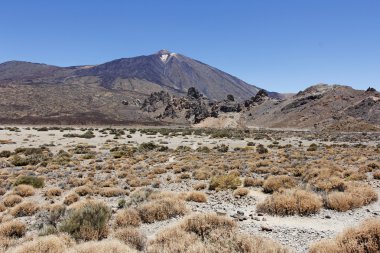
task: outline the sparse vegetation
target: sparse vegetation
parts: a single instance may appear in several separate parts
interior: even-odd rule
[[[308,251],[307,247],[328,230],[329,218],[332,226],[346,227],[353,222],[378,215],[377,189],[379,174],[378,147],[373,145],[376,134],[355,134],[355,143],[348,137],[327,133],[242,129],[226,129],[154,128],[150,129],[96,128],[67,129],[63,127],[47,127],[48,132],[33,130],[32,134],[24,134],[25,128],[19,128],[16,139],[11,135],[0,151],[8,149],[0,159],[0,253],[44,251],[54,253],[93,252],[156,252],[291,252],[282,246],[259,236],[283,240],[293,244],[295,252]],[[335,252],[326,249],[351,249],[340,234],[336,239],[327,241],[312,247],[313,252]],[[77,133],[81,135],[91,130],[97,137],[91,140],[62,138],[63,134]],[[360,237],[349,237],[354,250],[337,252],[361,252],[362,241],[374,236]],[[55,141],[36,141],[39,133]],[[14,149],[14,143],[22,139],[22,146]],[[14,160],[25,161],[24,165],[15,166]],[[298,227],[297,219],[302,219],[302,230]],[[271,150],[259,153],[260,148]],[[312,216],[303,219],[297,216]],[[214,210],[217,214],[207,214]],[[307,149],[316,146],[314,151]]]
[[[329,252],[340,253],[363,252],[370,253],[375,253],[380,251],[380,242],[379,238],[380,224],[380,219],[370,219],[365,221],[358,227],[348,229],[342,233],[338,235],[335,239],[329,240],[323,240],[312,245],[308,253],[325,253]]]
[[[109,207],[102,202],[89,200],[89,201],[80,202],[78,203],[67,211],[67,215],[64,219],[60,227],[60,231],[65,232],[71,235],[76,239],[87,240],[85,241],[94,240],[99,240],[107,237],[108,233],[108,225],[107,225],[111,215]]]

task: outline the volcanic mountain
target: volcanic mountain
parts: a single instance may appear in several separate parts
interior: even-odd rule
[[[0,123],[93,123],[127,123],[136,122],[143,123],[150,122],[149,117],[142,116],[138,110],[141,102],[153,92],[165,91],[178,96],[186,95],[188,88],[194,87],[211,100],[220,100],[231,94],[238,101],[243,101],[255,95],[259,89],[233,76],[208,65],[180,54],[170,52],[166,50],[161,50],[155,54],[114,60],[100,65],[61,67],[43,64],[17,61],[11,61],[0,64]]]

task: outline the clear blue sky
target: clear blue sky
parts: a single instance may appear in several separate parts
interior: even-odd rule
[[[22,60],[64,66],[102,63],[113,59],[153,53],[163,48],[192,57],[236,76],[248,82],[270,90],[285,92],[295,92],[315,83],[344,84],[360,89],[364,89],[370,86],[380,89],[380,0],[202,0],[75,0],[1,0],[0,5],[0,62],[11,60]]]

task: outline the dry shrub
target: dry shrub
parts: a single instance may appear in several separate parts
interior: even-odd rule
[[[327,240],[323,240],[313,244],[309,250],[309,253],[352,253],[356,252],[365,253],[376,253],[380,252],[380,219],[370,219],[365,221],[359,226],[355,228],[351,228],[338,235],[335,239]]]
[[[184,202],[178,198],[165,198],[159,199],[141,205],[138,209],[141,220],[145,223],[151,223],[155,221],[159,221],[164,220],[185,214],[186,208]]]
[[[61,204],[56,204],[52,205],[47,208],[48,212],[48,215],[49,223],[55,227],[58,222],[63,215],[64,215],[66,210],[66,206],[65,206]]]
[[[123,228],[116,231],[114,235],[115,238],[118,239],[123,242],[127,245],[137,250],[142,251],[146,248],[145,247],[147,240],[146,236],[141,233],[138,229],[131,227],[126,227],[128,228]]]
[[[115,187],[105,187],[100,190],[100,195],[104,197],[113,197],[120,196],[125,194],[125,190]]]
[[[367,185],[356,183],[347,184],[347,189],[343,192],[332,192],[327,195],[326,200],[326,207],[330,209],[336,210],[342,212],[370,204],[378,199],[378,196],[375,190],[371,187]]]
[[[234,197],[241,197],[246,196],[249,192],[250,191],[246,188],[240,188],[236,189],[233,193]]]
[[[13,191],[16,194],[22,197],[26,197],[33,196],[35,193],[34,187],[33,186],[21,184],[21,185],[16,186]]]
[[[214,214],[196,214],[184,219],[179,225],[164,230],[157,234],[156,238],[148,242],[147,253],[175,252],[187,253],[210,252],[218,252],[241,253],[246,252],[275,253],[284,253],[291,252],[278,244],[270,240],[254,236],[247,235],[239,233],[235,222],[227,217],[218,216]]]
[[[303,215],[307,215],[314,214],[318,212],[322,206],[322,202],[319,196],[313,193],[303,190],[297,189],[295,190],[289,190],[279,193],[275,193],[257,205],[257,211],[266,213],[274,215],[296,215],[294,214]]]
[[[14,216],[16,217],[31,216],[35,214],[39,209],[38,205],[37,205],[33,202],[22,202],[11,209],[10,213]]]
[[[199,169],[193,172],[193,178],[197,180],[205,180],[209,179],[210,175],[210,173],[205,169]]]
[[[273,176],[267,177],[269,178],[264,181],[263,186],[264,192],[268,193],[272,193],[281,189],[287,189],[292,188],[296,186],[296,181],[292,178],[289,176],[283,175],[279,175],[281,176]]]
[[[200,202],[207,202],[207,195],[205,193],[198,191],[192,191],[194,192],[189,192],[186,196],[185,200],[187,201]]]
[[[304,176],[304,180],[308,182],[315,190],[320,191],[330,192],[331,191],[343,191],[345,188],[344,180],[342,178],[342,169],[338,167],[331,167],[329,168],[315,168],[307,170],[306,171]]]
[[[357,171],[352,169],[352,170],[345,171],[343,174],[347,181],[348,180],[355,181],[360,181],[368,179],[365,173],[361,171]]]
[[[209,190],[218,190],[235,189],[241,185],[241,181],[239,177],[239,176],[233,174],[230,174],[226,175],[221,175],[212,177],[209,184]]]
[[[121,227],[134,226],[136,227],[140,225],[141,224],[141,220],[138,212],[137,211],[137,210],[130,208],[132,209],[124,209],[118,212],[115,219],[115,223],[116,227]]]
[[[193,189],[197,191],[199,190],[206,189],[207,188],[207,184],[203,183],[198,183],[194,185],[193,184]]]
[[[14,248],[9,250],[9,253],[64,253],[70,244],[72,243],[69,237],[64,235],[56,236],[58,235],[48,235],[50,236],[45,236],[36,238],[35,240],[26,242]]]
[[[380,170],[376,170],[373,174],[373,178],[379,180],[380,180]]]
[[[161,174],[166,173],[166,169],[161,167],[157,167],[153,169],[152,172],[154,174]]]
[[[48,189],[45,193],[45,197],[46,196],[50,198],[54,197],[61,196],[62,192],[62,190],[60,188],[56,187]]]
[[[2,212],[6,210],[6,208],[4,204],[2,203],[0,203],[0,212]]]
[[[249,177],[245,177],[243,183],[244,187],[261,187],[263,185],[264,181],[263,179]]]
[[[77,187],[75,190],[75,194],[76,192],[79,196],[83,196],[90,195],[94,192],[93,191],[90,187],[86,186],[79,186],[81,187]]]
[[[26,225],[23,223],[19,221],[15,220],[13,220],[0,224],[0,237],[5,237],[20,238],[24,236],[26,232]]]
[[[0,196],[4,195],[6,193],[6,189],[0,187]]]
[[[3,202],[3,204],[7,207],[12,207],[16,205],[17,204],[21,203],[23,199],[19,195],[15,195],[11,194],[13,195],[8,195],[4,197]]]
[[[80,196],[79,195],[75,193],[70,193],[72,194],[67,195],[64,200],[64,204],[66,205],[70,205],[76,202],[80,199]]]
[[[117,239],[108,239],[104,240],[95,242],[93,241],[87,242],[80,244],[77,245],[68,250],[67,253],[121,253],[137,253],[137,251],[131,248]]]
[[[65,232],[71,235],[76,239],[89,240],[97,240],[105,238],[108,234],[108,222],[111,216],[111,211],[105,203],[103,202],[91,200],[75,203],[67,212],[67,214],[62,223],[60,227],[60,231]]]

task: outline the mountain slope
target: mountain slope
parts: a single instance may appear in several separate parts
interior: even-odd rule
[[[297,128],[320,129],[327,128],[331,129],[336,128],[341,131],[361,131],[367,129],[377,129],[380,125],[380,93],[376,91],[368,91],[356,90],[348,86],[319,84],[310,87],[290,98],[280,101],[269,100],[257,106],[250,108],[245,114],[248,125],[257,126],[279,128]]]
[[[233,76],[200,62],[179,54],[168,52],[170,51],[162,50],[155,54],[131,58],[125,58],[116,60],[90,68],[77,71],[75,74],[79,76],[97,76],[101,78],[103,87],[113,88],[116,78],[127,79],[135,79],[146,80],[150,82],[155,83],[175,93],[185,94],[190,87],[195,87],[209,98],[218,100],[223,99],[229,94],[234,95],[237,100],[243,100],[255,95],[258,90],[258,88],[244,82]]]
[[[21,122],[46,123],[127,123],[158,122],[147,115],[142,115],[139,111],[142,101],[153,92],[165,91],[175,95],[184,96],[190,87],[195,87],[212,100],[220,100],[226,98],[227,94],[232,94],[236,100],[241,101],[255,95],[258,89],[230,75],[210,66],[182,55],[162,50],[155,54],[130,58],[124,58],[98,65],[60,67],[36,63],[12,61],[0,64],[0,123],[14,123]]]

